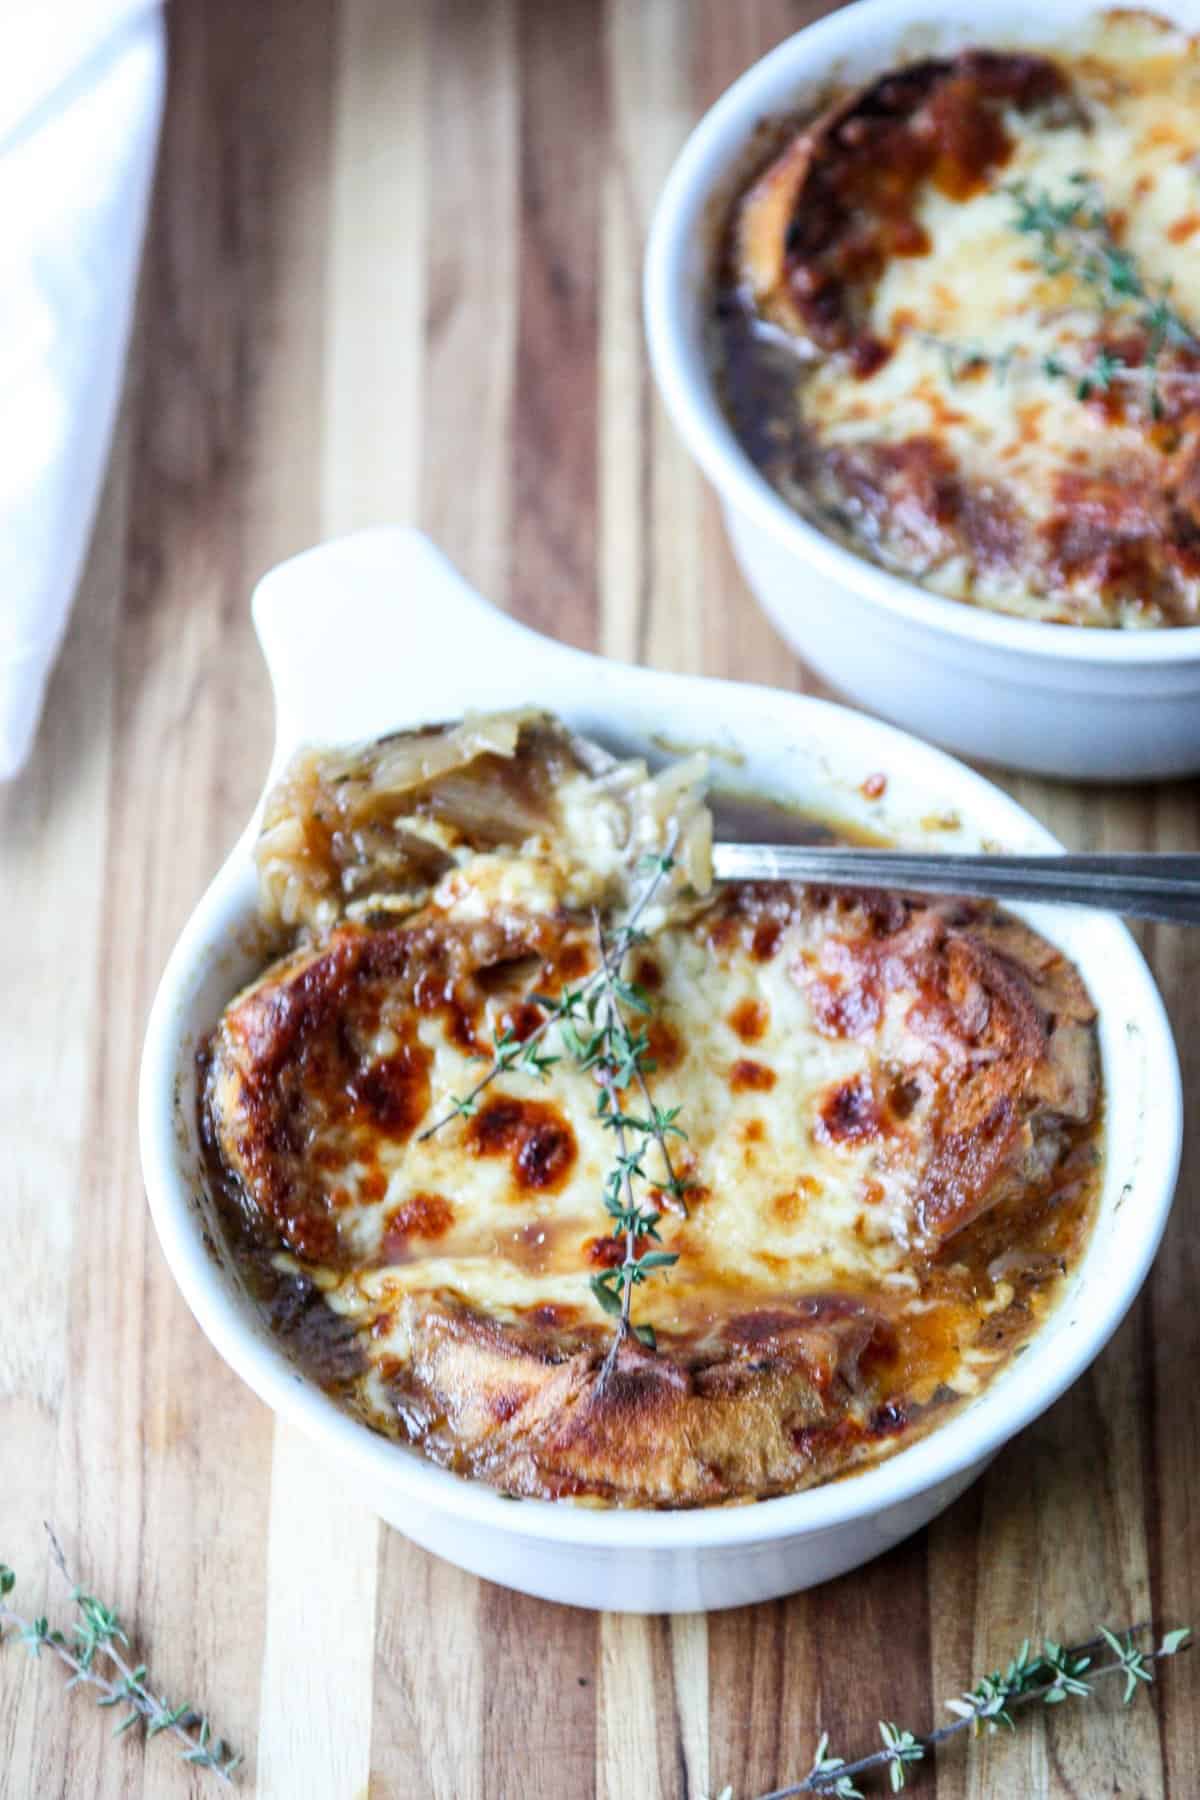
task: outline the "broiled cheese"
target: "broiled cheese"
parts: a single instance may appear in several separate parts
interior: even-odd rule
[[[974,999],[946,1001],[954,981],[954,930],[902,908],[884,937],[857,902],[736,889],[660,930],[636,956],[634,973],[654,997],[648,1026],[655,1100],[682,1121],[675,1155],[691,1186],[686,1218],[663,1208],[661,1247],[680,1256],[674,1268],[638,1292],[638,1322],[653,1325],[662,1343],[718,1341],[727,1317],[749,1307],[841,1293],[884,1309],[920,1352],[904,1368],[907,1404],[925,1405],[936,1391],[972,1392],[978,1379],[966,1352],[1013,1290],[980,1293],[975,1278],[933,1280],[928,1225],[921,1215],[942,1146],[952,1139],[953,1094],[1007,1053],[985,1034],[1008,1005],[998,962],[993,985]],[[275,1256],[279,1271],[302,1272],[353,1330],[375,1371],[404,1364],[416,1314],[403,1302],[448,1291],[481,1316],[514,1321],[561,1308],[560,1322],[605,1322],[588,1282],[596,1270],[620,1259],[599,1199],[615,1153],[593,1075],[581,1072],[553,1025],[543,1041],[553,1062],[544,1078],[507,1069],[479,1094],[468,1117],[455,1116],[486,1066],[486,1047],[526,1010],[508,989],[497,998],[420,965],[396,982],[350,984],[324,1024],[314,1015],[296,1104],[253,1095],[262,1038],[295,993],[319,992],[343,949],[368,954],[386,941],[366,927],[347,927],[330,945],[270,975],[230,1010],[218,1038],[214,1099],[218,1134],[257,1202],[266,1209],[274,1191],[245,1147],[255,1133],[272,1147],[279,1139],[273,1109],[304,1120],[304,1211],[334,1224],[323,1252],[287,1223],[296,1181],[285,1182],[285,1228],[298,1246]],[[548,866],[479,855],[443,879],[414,933],[471,931],[515,902],[533,933],[555,935]],[[1016,1143],[1021,1179],[1037,1192],[1064,1150],[1062,1119],[1082,1120],[1092,1108],[1087,1075],[1061,1083],[1029,1155]],[[572,980],[584,981],[595,966],[591,934],[566,927]],[[1057,1040],[1068,1046],[1073,1008],[1087,1005],[1070,981],[1056,993]],[[528,991],[545,983],[518,938],[514,946]],[[322,1048],[332,1037],[349,1060],[332,1071]],[[965,1111],[980,1114],[986,1156],[989,1090]],[[646,1154],[650,1181],[667,1175],[656,1147]],[[1073,1234],[1083,1189],[1059,1222]]]
[[[982,906],[731,883],[710,897],[676,893],[627,960],[651,1007],[645,1021],[653,1102],[679,1115],[670,1153],[687,1183],[686,1210],[664,1190],[669,1173],[658,1146],[647,1148],[641,1203],[659,1208],[660,1247],[679,1259],[636,1290],[635,1323],[657,1334],[653,1352],[630,1340],[614,1387],[602,1370],[613,1327],[591,1283],[626,1254],[602,1202],[617,1146],[598,1105],[600,1090],[554,1022],[542,1035],[543,1077],[508,1068],[483,1083],[496,1043],[540,1027],[549,996],[586,985],[599,964],[595,916],[574,902],[588,832],[577,818],[559,841],[460,852],[420,905],[401,912],[354,903],[228,1005],[213,1039],[205,1108],[239,1243],[309,1365],[370,1422],[518,1492],[586,1493],[633,1503],[694,1504],[807,1484],[891,1445],[980,1384],[1051,1305],[1086,1232],[1094,1193],[1096,1076],[1091,1007],[1075,972],[1048,944]],[[560,771],[565,819],[584,798],[575,773]],[[623,885],[602,846],[599,864],[610,889]],[[316,893],[333,892],[319,869],[306,871]],[[523,754],[547,753],[542,727]],[[646,1105],[631,1082],[624,1109]]]
[[[904,1266],[925,1122],[921,1106],[884,1141],[870,1134],[838,1142],[820,1132],[821,1105],[831,1091],[872,1080],[882,1063],[901,1074],[928,1057],[904,1024],[914,993],[892,994],[884,1029],[868,1040],[830,1037],[817,1028],[801,973],[804,960],[820,954],[800,919],[765,962],[744,951],[715,955],[700,932],[674,926],[658,936],[648,956],[661,975],[651,1036],[664,1065],[653,1081],[658,1104],[681,1107],[688,1134],[679,1149],[700,1192],[687,1221],[664,1214],[660,1228],[665,1248],[681,1250],[685,1262],[640,1293],[638,1314],[660,1330],[695,1329],[736,1290],[873,1286]],[[363,1205],[357,1164],[323,1166],[322,1182],[351,1196],[338,1215],[358,1259],[383,1262],[388,1216],[421,1193],[453,1196],[456,1224],[434,1242],[406,1238],[403,1263],[346,1278],[332,1302],[359,1319],[401,1292],[448,1285],[485,1310],[572,1301],[590,1311],[588,1246],[605,1232],[605,1216],[598,1203],[614,1144],[597,1113],[595,1081],[575,1069],[553,1029],[547,1048],[561,1059],[546,1082],[509,1071],[480,1097],[480,1111],[509,1098],[538,1103],[551,1099],[578,1146],[566,1184],[544,1197],[515,1180],[508,1156],[478,1155],[471,1121],[455,1121],[427,1140],[377,1144],[378,1163],[389,1183],[383,1199]],[[429,1118],[438,1117],[479,1078],[481,1064],[448,1039],[440,1018],[422,1019],[418,1035],[431,1054]],[[734,1022],[749,1001],[762,1025],[749,1043]],[[499,1009],[492,1008],[483,1033],[499,1028]]]

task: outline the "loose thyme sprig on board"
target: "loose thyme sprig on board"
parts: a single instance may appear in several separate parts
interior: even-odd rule
[[[128,1709],[113,1730],[114,1738],[141,1724],[148,1739],[168,1732],[181,1743],[181,1759],[229,1784],[243,1760],[222,1738],[214,1737],[207,1717],[187,1702],[177,1706],[151,1689],[146,1664],[132,1664],[123,1653],[130,1641],[118,1615],[72,1581],[57,1535],[46,1525],[52,1559],[70,1587],[77,1614],[67,1633],[51,1627],[46,1616],[27,1621],[7,1603],[16,1583],[13,1570],[0,1562],[0,1648],[6,1641],[21,1642],[35,1659],[46,1650],[72,1671],[67,1688],[83,1685],[95,1688],[99,1707]]]
[[[641,866],[649,876],[627,919],[606,938],[598,913],[593,909],[599,966],[581,985],[565,987],[557,997],[531,993],[529,1000],[545,1010],[540,1024],[521,1041],[510,1030],[495,1035],[493,1061],[466,1095],[451,1097],[449,1110],[419,1135],[422,1142],[457,1117],[468,1118],[476,1111],[479,1095],[499,1074],[512,1069],[544,1080],[560,1058],[539,1047],[551,1025],[558,1025],[562,1043],[578,1069],[598,1082],[597,1113],[605,1128],[614,1134],[618,1154],[605,1180],[604,1201],[614,1237],[625,1241],[624,1261],[589,1278],[591,1291],[602,1309],[617,1320],[617,1332],[600,1377],[606,1380],[622,1342],[632,1331],[647,1348],[656,1348],[652,1326],[631,1324],[632,1290],[654,1271],[675,1264],[676,1253],[641,1249],[642,1240],[658,1242],[661,1213],[639,1202],[636,1184],[651,1190],[671,1209],[685,1215],[687,1182],[679,1176],[671,1156],[669,1139],[686,1135],[677,1122],[679,1108],[661,1108],[653,1101],[647,1078],[653,1067],[646,1030],[630,1028],[625,1011],[644,1018],[652,1011],[647,994],[622,974],[626,956],[645,939],[639,924],[674,865],[674,833],[664,854],[644,857]],[[663,1162],[663,1179],[654,1181],[645,1168],[645,1155],[651,1143],[657,1146]],[[644,1111],[624,1110],[621,1094],[636,1085]]]
[[[1068,275],[1089,292],[1104,324],[1120,322],[1146,334],[1146,348],[1140,363],[1127,363],[1119,353],[1102,346],[1087,363],[1052,354],[1039,356],[1013,344],[997,352],[924,333],[921,338],[943,351],[952,380],[974,368],[989,367],[1003,381],[1014,368],[1024,366],[1073,383],[1080,401],[1118,384],[1146,385],[1153,417],[1163,416],[1162,386],[1200,386],[1200,371],[1159,369],[1161,354],[1168,344],[1200,352],[1200,338],[1169,302],[1170,281],[1151,289],[1131,252],[1118,245],[1099,191],[1090,177],[1079,171],[1070,177],[1070,192],[1057,196],[1018,180],[1003,189],[1013,202],[1012,230],[1035,241],[1038,265],[1048,276]]]
[[[952,1722],[919,1737],[889,1721],[879,1721],[883,1748],[851,1762],[830,1753],[828,1734],[821,1734],[809,1773],[797,1782],[759,1796],[759,1800],[791,1800],[795,1795],[822,1794],[841,1800],[866,1800],[855,1778],[885,1771],[893,1794],[905,1788],[909,1770],[951,1738],[969,1729],[972,1736],[993,1735],[1002,1727],[1015,1729],[1012,1711],[1037,1701],[1050,1706],[1090,1697],[1095,1681],[1119,1674],[1124,1680],[1122,1703],[1129,1706],[1141,1685],[1152,1683],[1154,1662],[1174,1656],[1191,1643],[1190,1627],[1168,1631],[1155,1648],[1138,1649],[1138,1642],[1151,1627],[1137,1624],[1120,1633],[1103,1626],[1089,1642],[1066,1648],[1048,1638],[1036,1653],[1027,1639],[1005,1668],[980,1678],[973,1687],[945,1703],[956,1716]],[[1106,1648],[1113,1653],[1111,1660],[1093,1666],[1094,1653]],[[728,1785],[715,1800],[734,1800],[734,1789]]]

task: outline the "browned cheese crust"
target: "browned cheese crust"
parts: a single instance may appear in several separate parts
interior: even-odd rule
[[[888,1328],[869,1307],[841,1297],[827,1296],[728,1318],[707,1353],[676,1348],[653,1354],[631,1337],[622,1343],[614,1366],[607,1366],[607,1343],[586,1337],[573,1340],[540,1326],[509,1326],[445,1302],[425,1303],[414,1320],[414,1363],[397,1378],[397,1391],[410,1429],[446,1460],[460,1462],[507,1492],[527,1497],[592,1497],[628,1505],[695,1506],[798,1489],[852,1463],[905,1424],[898,1410],[849,1411],[862,1394],[861,1369],[872,1347],[886,1348]]]
[[[910,1387],[919,1355],[948,1357],[946,1344],[924,1349],[883,1293],[807,1291],[793,1279],[730,1284],[713,1243],[698,1236],[712,1197],[700,1155],[691,1219],[669,1221],[681,1250],[670,1326],[660,1326],[656,1353],[630,1340],[607,1368],[610,1326],[590,1303],[483,1311],[443,1285],[407,1290],[375,1327],[401,1333],[408,1350],[374,1365],[397,1431],[443,1462],[519,1495],[582,1496],[627,1504],[688,1506],[779,1493],[823,1480],[919,1429],[941,1403],[913,1404]],[[884,1070],[824,1092],[812,1134],[826,1146],[872,1144],[914,1174],[907,1220],[912,1265],[928,1293],[969,1309],[994,1254],[1026,1238],[1060,1269],[1082,1231],[1082,1202],[1054,1213],[1075,1136],[1096,1118],[1097,1077],[1092,1007],[1075,971],[1060,954],[1019,923],[971,903],[748,885],[727,888],[674,932],[718,966],[740,955],[750,967],[783,966],[807,998],[819,1035],[851,1045],[881,1038],[895,996],[905,996],[907,1041],[916,1046],[902,1079]],[[434,1116],[430,1038],[486,1055],[496,1014],[522,1037],[540,1016],[526,997],[584,977],[595,961],[590,924],[576,915],[495,909],[484,922],[449,921],[432,905],[399,923],[346,923],[274,967],[228,1009],[213,1040],[207,1118],[244,1234],[262,1268],[284,1251],[304,1269],[344,1273],[364,1268],[341,1190],[330,1188],[329,1168],[354,1162],[361,1197],[382,1199],[381,1148],[399,1155]],[[471,1226],[471,1169],[508,1158],[513,1202],[536,1201],[543,1238],[576,1173],[578,1128],[549,1083],[541,1098],[495,1092],[474,1119],[447,1127],[466,1157],[461,1191],[410,1195],[392,1214],[368,1269],[433,1253]],[[735,1093],[770,1085],[751,1053],[759,1024],[748,1000],[737,1023],[748,1052],[729,1077]],[[598,1192],[591,1224],[560,1252],[569,1266],[608,1261]],[[1018,1337],[1034,1319],[1029,1308],[1008,1323]],[[677,1053],[664,1037],[662,1082]]]
[[[971,50],[952,60],[929,60],[892,71],[830,107],[800,133],[754,185],[739,205],[736,226],[737,270],[763,314],[786,328],[809,336],[824,350],[851,350],[858,373],[869,376],[889,351],[863,326],[862,303],[891,257],[927,254],[930,242],[912,212],[920,186],[930,180],[953,197],[966,198],[1005,160],[1009,147],[1001,119],[1006,105],[1025,110],[1062,95],[1065,83],[1059,68],[1042,57]]]

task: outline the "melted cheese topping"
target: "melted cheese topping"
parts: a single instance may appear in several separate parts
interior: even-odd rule
[[[677,1504],[799,1485],[887,1449],[981,1385],[1054,1303],[1090,1224],[1097,1165],[1093,1012],[1076,972],[1028,929],[981,906],[736,883],[705,897],[667,870],[624,973],[646,993],[647,1074],[655,1104],[679,1120],[672,1167],[687,1183],[686,1209],[666,1191],[671,1174],[658,1144],[647,1144],[638,1204],[660,1210],[656,1245],[679,1259],[635,1289],[634,1323],[657,1334],[650,1349],[629,1337],[606,1387],[613,1324],[591,1279],[625,1257],[603,1202],[619,1145],[598,1104],[602,1093],[557,1021],[539,1039],[544,1078],[509,1067],[485,1080],[495,1047],[543,1026],[548,995],[588,987],[598,961],[595,917],[576,902],[580,881],[598,880],[623,916],[630,857],[682,808],[701,850],[712,822],[687,762],[648,781],[641,765],[587,776],[561,763],[550,727],[539,725],[505,791],[539,796],[536,762],[554,752],[554,828],[515,847],[481,826],[412,910],[370,883],[397,870],[383,826],[371,841],[381,860],[352,868],[320,830],[346,780],[331,752],[315,785],[306,764],[276,798],[265,912],[281,890],[342,911],[228,1005],[212,1042],[204,1116],[229,1184],[220,1189],[252,1282],[309,1369],[377,1428],[531,1492],[629,1492]],[[642,1488],[619,1468],[632,1396],[640,1395],[632,1456],[657,1442],[655,1477]],[[380,791],[389,744],[353,752],[353,780],[368,797]],[[567,1433],[522,1473],[504,1456],[525,1451],[547,1420]],[[644,800],[611,818],[595,784],[610,778]],[[643,1114],[647,1099],[631,1081],[622,1109]],[[497,779],[490,745],[476,781]]]
[[[876,1144],[824,1143],[817,1129],[822,1099],[831,1088],[869,1077],[882,1052],[900,1071],[926,1048],[909,1042],[902,1017],[913,996],[894,995],[882,1046],[820,1034],[793,960],[809,955],[798,932],[766,963],[741,953],[715,956],[701,935],[674,927],[656,939],[651,962],[658,975],[651,1039],[661,1065],[653,1084],[659,1105],[685,1107],[689,1130],[682,1155],[702,1193],[688,1220],[662,1218],[664,1248],[686,1251],[686,1280],[667,1272],[639,1296],[639,1314],[661,1329],[694,1328],[720,1299],[714,1288],[869,1285],[902,1267],[921,1118],[915,1113],[886,1157]],[[434,1244],[407,1241],[408,1262],[352,1278],[340,1290],[347,1310],[417,1288],[451,1286],[483,1310],[562,1301],[592,1309],[587,1248],[605,1228],[597,1200],[613,1156],[613,1139],[597,1115],[595,1081],[577,1071],[553,1029],[547,1049],[562,1059],[547,1082],[509,1072],[480,1096],[480,1118],[508,1097],[537,1104],[550,1098],[578,1146],[567,1183],[542,1197],[515,1180],[509,1157],[476,1154],[472,1122],[456,1121],[425,1141],[377,1145],[388,1188],[382,1204],[361,1202],[360,1166],[328,1167],[323,1180],[351,1196],[339,1218],[364,1263],[383,1258],[388,1215],[423,1194],[455,1196],[456,1224]],[[479,1078],[480,1064],[448,1039],[440,1020],[427,1019],[418,1031],[431,1056],[431,1117],[438,1117]]]
[[[821,912],[800,909],[785,920],[731,934],[703,908],[689,921],[664,925],[637,958],[634,974],[653,995],[649,1029],[655,1100],[687,1121],[674,1158],[692,1186],[688,1217],[662,1212],[660,1246],[681,1259],[637,1292],[637,1320],[699,1344],[738,1309],[814,1293],[866,1296],[902,1329],[905,1402],[922,1406],[937,1392],[973,1393],[984,1371],[1008,1355],[1008,1342],[978,1348],[987,1320],[1013,1302],[1013,1286],[1000,1280],[986,1291],[962,1268],[931,1284],[927,1250],[912,1241],[912,1219],[939,1096],[930,1071],[930,1032],[916,1023],[921,987],[898,985],[887,993],[879,1018],[860,1035],[834,1031],[813,997],[847,973],[844,954]],[[448,1292],[489,1318],[517,1320],[549,1306],[565,1320],[604,1322],[588,1277],[621,1256],[599,1203],[615,1146],[598,1113],[596,1081],[578,1069],[553,1026],[544,1047],[556,1060],[547,1079],[506,1071],[480,1095],[471,1119],[454,1119],[426,1137],[334,1124],[309,1140],[315,1177],[338,1229],[338,1267],[277,1257],[276,1268],[311,1276],[334,1312],[353,1326],[371,1371],[360,1398],[385,1430],[395,1415],[384,1378],[410,1355],[408,1297]],[[479,855],[444,880],[434,899],[452,921],[470,923],[516,901],[536,914],[551,911],[560,878],[551,865]],[[482,1064],[437,1011],[419,1017],[415,1034],[428,1060],[429,1100],[421,1123],[445,1118],[479,1079]],[[406,1005],[391,1019],[385,1005],[368,1048],[362,1080],[394,1059],[413,1016]],[[489,1002],[475,1036],[488,1043],[511,1021],[511,1001]],[[658,1148],[651,1146],[645,1160],[651,1182],[667,1179]],[[1069,1208],[1061,1224],[1071,1240],[1079,1220]]]

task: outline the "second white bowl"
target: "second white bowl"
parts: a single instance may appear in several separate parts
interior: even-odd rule
[[[1037,773],[1081,779],[1146,779],[1200,771],[1200,627],[1131,632],[1052,625],[1007,616],[937,596],[854,555],[801,518],[757,471],[737,441],[717,399],[705,345],[711,299],[713,225],[729,202],[761,121],[818,106],[833,82],[856,83],[914,55],[955,51],[973,43],[1051,46],[1100,9],[1093,0],[960,0],[939,10],[926,0],[860,0],[790,38],[748,71],[706,114],[686,144],[666,184],[653,222],[645,272],[645,316],[651,359],[665,402],[692,454],[718,490],[735,553],[754,593],[785,639],[830,682],[868,709],[970,757]],[[1200,23],[1196,0],[1160,0],[1154,9],[1193,28]]]

